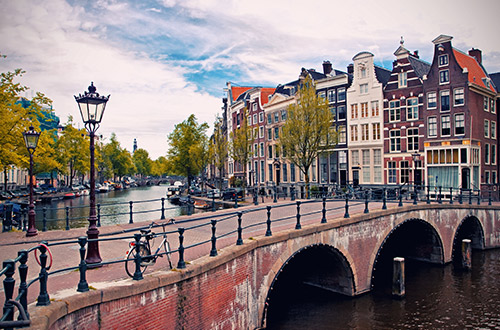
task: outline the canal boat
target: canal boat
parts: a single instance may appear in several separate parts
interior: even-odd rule
[[[194,208],[201,209],[206,209],[210,208],[210,206],[207,202],[198,200],[194,202]]]

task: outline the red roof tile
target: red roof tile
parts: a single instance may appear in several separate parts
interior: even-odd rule
[[[496,92],[492,83],[488,88],[484,83],[483,79],[488,77],[483,69],[476,60],[475,58],[468,55],[456,49],[453,49],[454,55],[459,64],[462,68],[467,68],[468,72],[468,78],[469,82],[477,85],[486,89]]]
[[[267,103],[268,103],[269,99],[269,95],[271,95],[275,92],[275,88],[262,88],[261,91],[261,104],[263,105]]]
[[[232,92],[233,101],[236,101],[240,95],[249,90],[253,88],[254,87],[242,87],[234,86],[230,88]]]

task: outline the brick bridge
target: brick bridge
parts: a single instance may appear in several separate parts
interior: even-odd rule
[[[359,295],[368,291],[377,283],[377,277],[384,277],[383,270],[391,266],[390,260],[396,256],[439,264],[452,262],[463,238],[470,238],[474,249],[500,248],[500,210],[494,206],[448,205],[427,205],[423,204],[370,212],[347,218],[328,219],[327,223],[304,225],[302,229],[294,229],[279,231],[268,237],[264,236],[246,239],[243,245],[234,245],[221,249],[217,257],[203,257],[188,264],[186,269],[153,273],[141,281],[124,280],[105,288],[71,296],[34,311],[32,315],[33,327],[72,328],[84,329],[117,328],[218,329],[256,329],[265,327],[269,309],[273,308],[273,299],[279,294],[280,286],[291,278],[317,287],[351,296]]]

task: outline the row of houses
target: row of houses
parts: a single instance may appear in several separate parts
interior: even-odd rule
[[[391,71],[374,64],[374,54],[364,51],[355,55],[346,72],[333,69],[329,61],[323,62],[323,72],[302,68],[298,79],[273,88],[236,86],[228,82],[226,87],[227,95],[223,100],[223,122],[222,129],[230,140],[232,131],[239,129],[242,118],[247,108],[247,122],[252,128],[253,134],[251,159],[245,168],[230,158],[223,174],[212,168],[209,172],[212,177],[241,177],[251,186],[269,187],[277,185],[286,192],[292,184],[299,186],[305,179],[297,167],[280,155],[276,147],[281,132],[280,128],[286,122],[288,106],[295,102],[301,81],[308,76],[315,82],[317,93],[328,101],[333,116],[332,129],[338,133],[335,148],[324,148],[311,168],[310,178],[314,184],[332,184],[345,185],[350,183],[374,186],[412,184],[474,189],[486,186],[496,188],[499,170],[498,139],[498,90],[500,86],[500,73],[488,74],[482,65],[482,51],[473,48],[466,53],[452,47],[452,36],[440,35],[432,41],[434,48],[432,63],[421,60],[417,51],[411,52],[405,48],[403,38],[395,52]]]

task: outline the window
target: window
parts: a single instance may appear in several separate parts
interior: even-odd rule
[[[323,90],[323,92],[318,92],[318,96],[323,99],[326,100],[326,94]]]
[[[356,125],[352,125],[350,126],[351,128],[351,141],[358,141],[358,126]]]
[[[258,137],[258,129],[259,128],[255,127],[253,129],[253,139],[257,139]]]
[[[371,101],[371,107],[372,117],[377,116],[379,116],[379,102],[377,101]]]
[[[484,154],[485,160],[485,164],[490,164],[490,144],[486,143],[485,146],[485,156]]]
[[[254,114],[253,117],[253,124],[257,124],[257,114]]]
[[[295,166],[292,162],[292,164],[290,164],[290,180],[291,182],[295,182],[296,181],[295,174]]]
[[[259,123],[262,123],[264,120],[264,112],[260,112],[262,113],[259,113]]]
[[[496,113],[495,102],[495,100],[493,99],[491,99],[490,108],[491,113]]]
[[[277,110],[275,113],[274,111],[274,123],[280,122],[279,121],[279,114]]]
[[[261,142],[259,146],[260,148],[260,157],[264,157],[264,143]]]
[[[274,127],[274,139],[278,139],[279,137],[279,127]]]
[[[380,149],[374,149],[373,152],[374,175],[374,182],[378,183],[382,182],[382,166],[381,168],[382,162],[382,153]]]
[[[254,151],[254,157],[258,157],[258,144],[254,144],[253,153]]]
[[[497,161],[497,145],[495,144],[491,144],[491,163],[492,165],[496,165]]]
[[[455,135],[464,135],[465,133],[465,127],[464,114],[456,114],[455,117]]]
[[[268,136],[268,141],[271,141],[272,139],[272,130],[270,127],[268,130],[267,138]]]
[[[450,120],[450,116],[448,115],[441,117],[441,136],[449,136],[451,133]]]
[[[390,133],[390,152],[399,152],[401,151],[401,147],[400,138],[401,134],[400,130],[391,130]]]
[[[368,94],[368,84],[361,84],[360,87],[360,94]]]
[[[373,140],[380,140],[381,136],[380,129],[380,123],[374,123],[372,124],[373,136]]]
[[[328,101],[331,103],[335,103],[336,101],[336,91],[334,90],[329,90],[328,93]]]
[[[407,120],[417,120],[419,116],[418,115],[418,99],[416,98],[409,98],[407,101]]]
[[[409,166],[409,162],[407,161],[401,161],[400,163],[401,173],[401,177],[400,182],[403,183],[409,183],[409,176],[410,178],[409,171],[410,173]]]
[[[342,126],[344,125],[338,127],[338,142],[341,144],[345,144],[347,139],[346,136],[346,126]]]
[[[267,119],[267,123],[270,124],[272,123],[272,115],[269,113],[268,112]]]
[[[333,119],[335,122],[337,117],[336,114],[336,107],[332,106],[330,106],[329,109],[331,113]]]
[[[458,88],[454,90],[454,106],[460,106],[464,105],[464,89],[462,88]]]
[[[442,112],[451,110],[450,109],[450,91],[448,90],[444,90],[440,92],[440,102],[441,110]]]
[[[359,151],[357,150],[353,150],[351,154],[351,162],[353,166],[358,166],[360,164],[359,159]]]
[[[397,177],[396,162],[392,161],[389,161],[388,164],[388,183],[397,183]]]
[[[268,145],[268,158],[270,159],[274,158],[273,157],[272,145]]]
[[[363,118],[367,118],[368,116],[368,104],[366,101],[365,103],[361,103],[361,117]]]
[[[489,171],[485,171],[484,182],[485,184],[489,184],[490,182],[490,173]]]
[[[369,125],[367,124],[362,124],[361,127],[361,140],[364,141],[368,141],[369,139]]]
[[[496,139],[496,123],[495,121],[491,121],[491,129],[490,136],[492,139]]]
[[[259,129],[259,138],[264,138],[264,126],[260,126]]]
[[[283,166],[283,181],[286,182],[288,181],[288,177],[287,164],[285,163],[281,166]]]
[[[410,151],[418,151],[419,147],[418,132],[418,128],[408,128],[407,131],[407,150]]]
[[[371,178],[370,177],[370,150],[362,150],[362,162],[363,166],[362,168],[363,182],[365,183],[369,183]]]
[[[351,104],[351,119],[357,119],[358,117],[358,104]]]
[[[281,110],[281,119],[282,121],[286,121],[287,117],[287,110]]]
[[[446,54],[442,55],[441,54],[438,58],[439,67],[440,66],[444,66],[448,65],[448,55]]]
[[[427,108],[429,109],[433,109],[437,107],[437,97],[436,92],[431,92],[427,93]]]
[[[398,88],[408,87],[407,86],[407,72],[402,72],[398,74]]]
[[[346,111],[345,106],[341,105],[343,106],[339,106],[337,107],[338,113],[338,120],[345,120],[346,118]]]
[[[346,100],[346,89],[344,88],[339,88],[338,91],[338,100],[336,101],[341,102],[342,102]]]
[[[492,171],[491,174],[491,183],[493,184],[497,184],[497,173],[496,171]]]
[[[441,70],[439,73],[439,80],[440,84],[445,84],[449,83],[449,70]]]
[[[367,76],[367,71],[366,66],[365,68],[364,66],[360,68],[360,77],[362,78],[366,78]]]
[[[484,137],[489,138],[489,133],[490,129],[489,120],[485,119],[484,122]]]
[[[252,125],[252,118],[250,114],[247,118],[247,125],[250,126]]]
[[[394,101],[390,101],[389,108],[389,121],[391,122],[400,121],[400,101],[398,100]]]
[[[265,170],[264,161],[261,161],[260,163],[260,167],[261,173],[260,178],[261,182],[265,182]]]
[[[437,121],[436,117],[429,117],[428,120],[428,137],[433,137],[437,136]]]
[[[483,105],[484,111],[488,112],[489,110],[489,102],[488,97],[484,96],[483,99]]]
[[[269,181],[273,181],[273,164],[268,164],[269,180]]]

